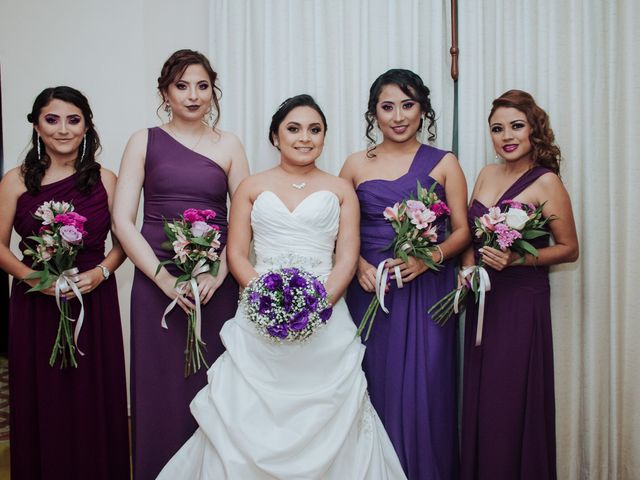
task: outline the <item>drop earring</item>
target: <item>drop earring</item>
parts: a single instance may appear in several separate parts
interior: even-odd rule
[[[170,103],[167,100],[165,103],[164,109],[168,116],[169,122],[171,122],[172,118],[172,111]]]
[[[41,152],[40,137],[38,133],[37,138],[37,152],[38,160],[40,160],[42,159]]]
[[[85,133],[83,140],[82,147],[82,153],[80,159],[80,163],[82,163],[85,157],[86,149],[86,140],[87,138]]]
[[[429,134],[427,126],[427,118],[425,114],[422,119],[422,124],[420,130],[420,142],[423,144],[428,144],[429,142]]]

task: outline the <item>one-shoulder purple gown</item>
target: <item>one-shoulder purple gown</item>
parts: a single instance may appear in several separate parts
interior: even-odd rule
[[[49,366],[49,359],[58,328],[59,313],[54,297],[38,293],[27,293],[28,285],[14,280],[10,305],[10,332],[9,341],[11,479],[89,479],[108,480],[129,478],[129,440],[127,418],[125,368],[121,325],[115,276],[113,275],[92,292],[83,295],[85,318],[78,342],[84,357],[76,352],[77,368],[70,367],[63,369]],[[43,187],[36,195],[25,193],[18,199],[14,223],[15,230],[23,238],[19,250],[24,251],[26,237],[38,232],[41,225],[32,215],[43,202],[52,200],[72,202],[76,211],[88,219],[84,228],[89,233],[75,261],[80,271],[92,269],[104,259],[106,237],[110,229],[110,218],[106,192],[100,180],[87,195],[75,189],[76,174]],[[71,300],[71,317],[78,318],[79,301]],[[22,261],[30,267],[32,258],[26,257]]]
[[[385,300],[390,312],[387,316],[380,309],[366,347],[363,365],[367,378],[371,399],[389,435],[409,480],[453,480],[457,478],[458,446],[456,407],[456,323],[453,319],[443,326],[436,325],[426,311],[455,286],[454,263],[447,260],[438,272],[428,270],[399,290],[393,281]],[[417,179],[427,189],[436,182],[429,174],[447,152],[423,144],[417,152],[408,173],[393,181],[377,179],[361,183],[357,189],[361,212],[361,256],[374,266],[394,254],[390,250],[382,251],[396,237],[393,228],[383,215],[384,208],[416,194]],[[347,303],[354,321],[359,323],[374,294],[365,293],[355,278],[347,291]],[[444,217],[440,218],[438,228],[439,243],[445,240],[446,229]],[[444,188],[437,183],[435,191],[442,200],[446,201]]]
[[[491,283],[491,291],[487,292],[481,345],[475,347],[478,307],[470,296],[466,310],[461,457],[462,461],[461,477],[466,480],[556,480],[555,419],[553,354],[548,267],[513,266],[499,272],[487,267]],[[505,193],[498,202],[515,198],[549,169],[537,167],[523,174]],[[488,208],[475,199],[469,209],[469,223],[472,231],[475,218],[487,213]],[[548,245],[548,237],[542,237],[532,242],[537,249]],[[482,243],[473,235],[475,255]]]
[[[131,391],[133,438],[133,464],[135,480],[154,479],[171,457],[194,432],[198,427],[189,410],[189,404],[197,392],[207,384],[205,368],[188,378],[184,379],[184,353],[186,342],[186,314],[177,306],[167,317],[168,330],[163,329],[160,324],[163,312],[171,300],[148,278],[136,268],[131,298]],[[145,162],[143,235],[160,260],[171,259],[173,252],[161,248],[161,243],[166,240],[162,219],[175,219],[187,208],[210,209],[217,213],[214,223],[220,227],[222,247],[226,244],[227,228],[227,177],[221,167],[212,160],[185,147],[159,127],[148,129],[148,142]],[[229,274],[210,301],[202,307],[202,337],[207,349],[205,356],[210,366],[224,350],[219,333],[225,321],[233,316],[237,307],[238,285]],[[176,275],[180,272],[170,265],[169,270]]]

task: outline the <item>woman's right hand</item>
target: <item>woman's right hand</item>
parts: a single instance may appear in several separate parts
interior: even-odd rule
[[[375,292],[375,288],[376,278],[377,269],[372,265],[365,260],[360,256],[357,265],[356,276],[360,285],[365,292],[370,293]]]
[[[172,302],[179,295],[175,284],[177,278],[167,272],[156,281],[158,286]],[[188,291],[179,297],[177,303],[184,312],[188,314],[195,309],[195,305],[187,298]]]

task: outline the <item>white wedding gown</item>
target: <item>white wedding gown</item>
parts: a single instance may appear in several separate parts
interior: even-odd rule
[[[406,478],[393,447],[368,397],[366,380],[360,365],[364,351],[344,301],[339,300],[328,323],[304,343],[275,343],[261,336],[245,316],[242,304],[235,317],[226,322],[220,333],[227,351],[208,370],[208,385],[197,394],[189,407],[200,427],[167,464],[157,478],[163,480],[259,480],[263,479],[304,480],[318,479],[347,480],[397,480]],[[332,256],[339,224],[340,206],[336,195],[328,191],[315,192],[306,197],[292,213],[273,192],[265,191],[256,198],[251,216],[258,273],[282,266],[296,266],[325,277],[332,268]]]

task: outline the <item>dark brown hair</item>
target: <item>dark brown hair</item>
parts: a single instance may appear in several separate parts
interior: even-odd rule
[[[409,70],[403,69],[391,69],[378,77],[370,87],[369,99],[365,118],[367,124],[365,137],[368,139],[367,157],[374,157],[373,151],[376,147],[375,139],[370,135],[373,130],[376,117],[376,109],[380,94],[384,86],[392,84],[397,86],[410,98],[420,104],[421,111],[429,123],[427,129],[429,133],[428,140],[431,142],[435,140],[436,134],[435,113],[432,107],[430,97],[430,90],[424,84],[420,76]],[[425,127],[423,119],[421,119],[418,131]]]
[[[81,110],[84,119],[86,131],[85,135],[86,141],[84,156],[82,158],[82,146],[78,150],[78,154],[74,166],[77,173],[76,188],[83,193],[87,194],[100,179],[100,167],[95,158],[101,147],[99,137],[93,123],[93,115],[87,99],[80,91],[68,86],[58,86],[44,90],[36,97],[31,111],[27,116],[27,120],[34,126],[38,124],[42,109],[55,99],[72,104]],[[28,192],[34,194],[40,191],[42,178],[52,162],[47,154],[45,146],[34,127],[32,134],[31,146],[21,166],[21,174]],[[41,156],[38,155],[38,142],[40,142]]]
[[[532,146],[533,159],[534,165],[545,167],[559,175],[561,156],[560,148],[555,143],[555,137],[550,125],[548,114],[541,108],[536,103],[533,97],[529,93],[519,90],[514,89],[504,93],[493,101],[492,108],[488,117],[489,124],[491,123],[491,119],[497,109],[501,107],[514,108],[525,114],[526,118],[532,129],[530,139]]]
[[[307,94],[302,94],[289,98],[282,103],[273,115],[269,130],[269,140],[275,147],[274,139],[277,135],[279,127],[289,113],[296,108],[305,106],[313,109],[320,115],[324,128],[324,132],[326,135],[327,127],[327,123],[326,118],[322,110],[313,97]]]
[[[157,80],[158,84],[158,89],[163,99],[163,104],[166,100],[165,94],[170,84],[180,79],[187,68],[191,65],[201,65],[208,74],[213,92],[212,100],[213,104],[212,108],[215,113],[215,118],[213,123],[213,127],[217,126],[220,116],[220,109],[219,100],[222,94],[221,90],[216,83],[218,75],[213,69],[207,57],[201,53],[193,50],[183,49],[175,52],[166,60],[162,68],[161,73]],[[158,108],[158,110],[162,107],[162,103]]]

